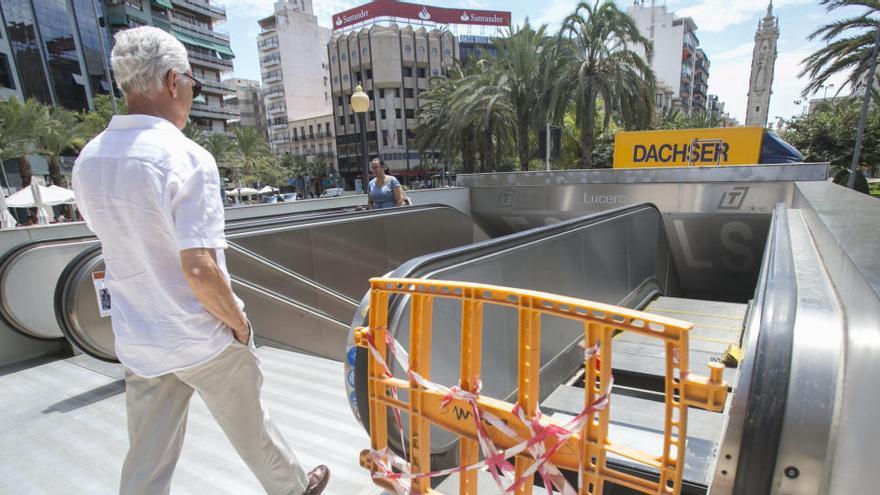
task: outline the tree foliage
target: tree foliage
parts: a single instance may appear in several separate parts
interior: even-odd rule
[[[806,162],[829,162],[835,167],[849,167],[852,159],[856,135],[853,131],[853,123],[858,121],[861,106],[857,99],[847,99],[842,101],[821,105],[807,115],[796,117],[787,122],[781,137],[801,151]],[[860,159],[864,166],[876,167],[880,162],[880,108],[873,106],[867,116]]]
[[[865,83],[865,77],[869,72],[876,33],[880,26],[880,3],[876,0],[821,0],[819,5],[824,5],[827,11],[848,7],[862,7],[866,9],[861,15],[841,19],[824,25],[809,35],[808,40],[813,41],[817,39],[824,45],[802,61],[803,68],[799,76],[808,76],[810,81],[803,91],[803,96],[808,96],[827,84],[832,77],[839,74],[846,74],[845,82],[838,87],[837,95],[848,86],[854,90],[862,88]]]

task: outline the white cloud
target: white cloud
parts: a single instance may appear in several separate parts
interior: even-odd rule
[[[710,56],[710,62],[714,64],[715,62],[739,59],[751,55],[753,51],[753,47],[754,43],[751,41]]]
[[[364,3],[367,3],[365,1],[337,0],[317,0],[313,2],[315,14],[317,16],[319,25],[325,27],[332,28],[332,15],[341,12],[348,10]]]
[[[560,27],[564,18],[572,13],[576,4],[570,0],[551,0],[545,7],[541,9],[540,15],[534,19],[530,19],[531,25],[539,26],[542,24],[548,24],[550,31],[555,31]],[[525,19],[521,19],[520,22]]]
[[[775,121],[776,115],[787,119],[802,112],[806,104],[801,94],[809,79],[797,77],[801,69],[801,61],[819,46],[811,45],[790,51],[779,52],[775,65],[769,116],[769,121]],[[709,81],[709,93],[718,95],[721,101],[725,103],[725,110],[742,123],[745,121],[748,88],[751,71],[751,56],[711,66]],[[832,82],[839,85],[843,78],[833,78]],[[794,102],[801,99],[800,104]]]
[[[677,10],[676,15],[680,17],[692,17],[696,23],[699,31],[712,32],[721,32],[730,26],[738,24],[747,20],[754,19],[756,15],[765,12],[768,4],[767,0],[703,0],[695,5]],[[774,4],[774,8],[780,8],[788,5],[809,4],[812,0],[777,0]]]

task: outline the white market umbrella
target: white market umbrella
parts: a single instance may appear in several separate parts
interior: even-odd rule
[[[259,191],[256,189],[248,187],[244,187],[242,188],[238,188],[226,191],[226,194],[230,196],[250,196],[259,194]]]
[[[0,229],[12,228],[16,226],[17,222],[9,211],[4,194],[0,190]]]
[[[33,191],[38,190],[42,199],[42,203],[47,206],[54,206],[64,204],[71,204],[75,203],[74,191],[53,185],[48,187],[37,184],[33,180],[31,187],[22,189],[9,196],[6,200],[8,207],[19,208],[29,208],[36,207],[36,203]]]
[[[262,188],[258,191],[261,194],[265,194],[276,193],[280,190],[277,188],[275,188],[267,185]]]
[[[37,210],[37,223],[40,225],[48,225],[52,218],[51,210],[47,211],[47,207],[42,198],[41,186],[32,179],[30,187],[32,193],[34,204]]]

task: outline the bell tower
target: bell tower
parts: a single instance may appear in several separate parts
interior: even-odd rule
[[[771,97],[775,63],[777,55],[777,42],[779,34],[778,18],[773,15],[771,0],[768,6],[766,15],[759,23],[755,38],[748,95],[748,105],[746,114],[745,125],[750,126],[766,126],[768,118],[770,98]]]

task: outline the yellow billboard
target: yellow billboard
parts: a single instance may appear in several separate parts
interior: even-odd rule
[[[613,168],[643,168],[668,167],[743,165],[759,164],[764,129],[760,127],[733,127],[721,128],[618,132],[615,137]]]

